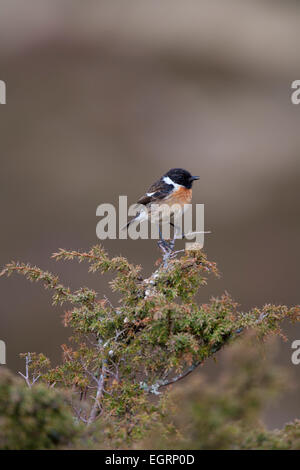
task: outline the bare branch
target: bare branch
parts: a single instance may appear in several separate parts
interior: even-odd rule
[[[104,388],[104,384],[106,376],[106,370],[105,363],[103,362],[101,375],[98,381],[97,393],[94,399],[94,403],[92,407],[88,421],[88,425],[95,421],[96,418],[98,414],[98,410],[101,409],[100,400],[103,394]]]

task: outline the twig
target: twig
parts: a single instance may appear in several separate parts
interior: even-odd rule
[[[94,401],[87,424],[89,425],[93,422],[94,422],[96,418],[98,413],[98,409],[101,409],[100,400],[103,394],[104,387],[104,383],[106,376],[106,372],[105,363],[103,362],[101,375],[98,381],[97,392]]]
[[[19,371],[19,375],[24,379],[28,387],[30,388],[39,380],[40,376],[40,374],[36,376],[35,377],[34,372],[32,376],[32,381],[30,382],[29,366],[32,361],[31,359],[31,355],[32,354],[28,353],[25,358],[26,363],[25,368],[25,374]]]

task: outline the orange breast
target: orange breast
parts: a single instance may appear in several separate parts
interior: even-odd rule
[[[192,198],[192,189],[187,189],[183,187],[181,187],[176,191],[167,199],[167,203],[170,205],[175,204],[179,204],[183,206],[184,204],[188,204],[191,202]]]
[[[176,218],[177,216],[181,216],[183,209],[184,205],[190,203],[192,198],[192,190],[181,187],[167,198],[163,199],[158,205],[151,205],[151,217],[152,221],[160,220],[163,221],[169,221],[172,214]]]

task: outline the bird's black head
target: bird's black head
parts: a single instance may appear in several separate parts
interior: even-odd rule
[[[193,176],[187,171],[181,168],[173,168],[168,171],[164,176],[165,178],[169,178],[175,183],[184,186],[185,188],[190,189],[194,180],[198,180],[200,178],[197,176]]]

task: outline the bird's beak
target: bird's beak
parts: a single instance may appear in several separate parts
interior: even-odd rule
[[[192,181],[197,180],[201,177],[197,176],[192,176],[191,179]]]

